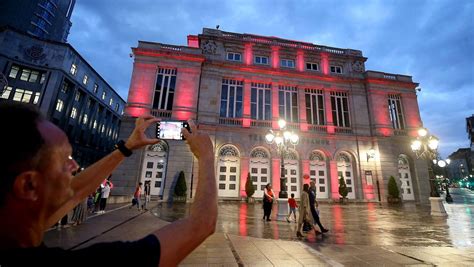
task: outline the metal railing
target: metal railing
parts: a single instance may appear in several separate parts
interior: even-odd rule
[[[172,111],[166,110],[162,110],[154,109],[152,110],[151,111],[151,115],[156,116],[154,117],[165,118],[171,118],[172,114]]]
[[[260,120],[251,120],[251,126],[254,127],[268,128],[272,128],[272,121]]]
[[[242,118],[228,118],[220,117],[219,120],[219,124],[227,125],[238,126],[242,126]]]
[[[327,126],[323,125],[315,125],[309,124],[308,126],[308,130],[312,132],[325,132],[323,133],[327,132]]]

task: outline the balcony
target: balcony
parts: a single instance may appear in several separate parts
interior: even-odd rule
[[[159,118],[171,118],[172,112],[173,111],[167,110],[162,110],[155,109],[151,110],[151,115],[152,115]]]
[[[219,124],[234,126],[242,126],[242,118],[230,118],[220,117],[219,120]]]
[[[353,132],[352,128],[342,127],[335,127],[335,133],[344,134],[352,134]]]
[[[287,129],[294,130],[300,130],[300,128],[299,123],[295,122],[287,122],[286,127]]]
[[[308,126],[308,130],[311,132],[315,132],[326,133],[327,131],[327,127],[324,125],[315,125],[309,124]]]
[[[408,136],[408,134],[406,130],[396,129],[394,131],[394,135],[397,136]]]
[[[272,121],[260,120],[252,120],[251,123],[251,127],[268,128],[272,128]]]

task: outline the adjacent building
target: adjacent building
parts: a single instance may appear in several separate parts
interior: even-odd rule
[[[261,197],[263,187],[270,182],[276,194],[280,191],[281,162],[282,158],[275,146],[266,143],[265,136],[269,130],[279,131],[278,121],[281,117],[287,121],[287,129],[299,135],[299,143],[282,156],[288,193],[294,193],[299,198],[303,184],[313,180],[317,185],[317,197],[323,200],[339,199],[338,178],[343,176],[349,191],[348,198],[354,201],[386,201],[388,180],[390,176],[397,177],[403,201],[427,202],[430,194],[426,161],[416,159],[410,148],[410,143],[416,136],[416,131],[422,126],[415,89],[417,85],[410,76],[365,70],[366,59],[360,50],[338,48],[279,38],[229,32],[204,28],[202,34],[188,36],[188,46],[182,46],[142,41],[133,49],[134,62],[131,83],[120,135],[125,138],[133,128],[134,119],[139,115],[152,114],[164,120],[196,120],[200,129],[209,133],[214,145],[216,173],[219,198],[239,200],[245,196],[245,184],[249,173],[256,190],[255,197]],[[134,154],[114,173],[115,194],[130,195],[138,182],[152,181],[152,195],[166,199],[171,198],[179,172],[183,171],[187,180],[188,198],[192,200],[197,182],[197,164],[183,140],[161,140],[161,142]],[[150,129],[149,134],[155,134],[155,129]]]
[[[0,101],[16,101],[34,104],[54,123],[64,130],[68,136],[73,148],[73,156],[81,167],[86,167],[112,150],[118,136],[121,116],[124,110],[125,102],[88,62],[69,44],[65,43],[71,26],[70,18],[75,1],[42,0],[32,1],[12,1],[8,0],[0,2]]]

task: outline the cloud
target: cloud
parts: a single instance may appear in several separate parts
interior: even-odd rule
[[[424,125],[441,139],[441,152],[445,156],[460,147],[469,146],[465,130],[465,118],[474,113],[473,101],[474,97],[474,2],[467,0],[449,1],[400,0],[358,1],[271,0],[212,1],[208,0],[188,1],[124,0],[82,0],[76,2],[69,41],[112,86],[126,100],[133,63],[128,55],[139,40],[181,45],[186,45],[186,35],[201,33],[203,27],[213,28],[219,24],[221,30],[278,37],[336,47],[362,50],[367,59],[366,69],[413,76],[414,81],[420,83],[419,104]]]

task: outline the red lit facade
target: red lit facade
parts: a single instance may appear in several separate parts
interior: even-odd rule
[[[256,189],[255,197],[261,197],[264,184],[271,183],[277,195],[280,188],[280,156],[272,145],[267,144],[264,137],[269,129],[278,130],[277,119],[284,118],[288,123],[287,128],[300,136],[299,144],[287,153],[284,159],[288,191],[298,198],[304,183],[314,180],[317,185],[317,198],[332,200],[339,199],[338,179],[342,174],[350,191],[348,198],[357,201],[386,201],[389,176],[397,177],[404,201],[426,202],[429,190],[426,165],[413,157],[409,144],[417,129],[422,126],[415,89],[418,84],[409,76],[365,70],[365,58],[359,50],[335,48],[277,38],[227,32],[204,28],[202,34],[188,36],[188,47],[139,41],[138,47],[133,48],[134,64],[127,106],[122,124],[122,137],[128,136],[136,116],[151,114],[165,120],[180,120],[195,119],[201,128],[209,133],[214,143],[216,174],[220,199],[240,199],[245,197],[245,183],[249,172]],[[116,193],[130,195],[136,183],[151,179],[154,195],[167,199],[173,195],[174,185],[180,171],[184,171],[188,186],[188,198],[194,197],[197,180],[197,164],[183,141],[165,140],[135,155],[115,173]],[[308,174],[311,179],[303,179],[303,174]],[[373,149],[376,155],[369,155]]]

